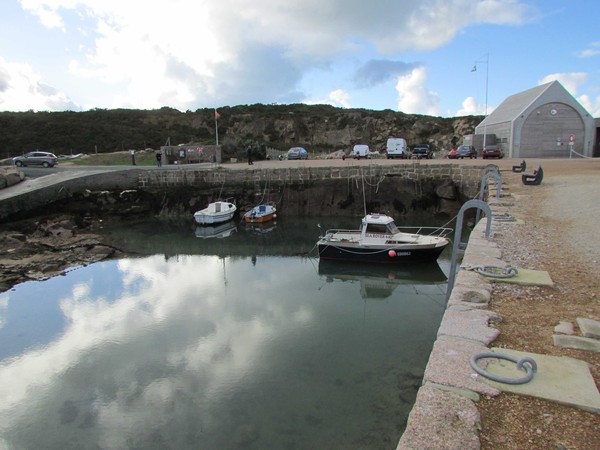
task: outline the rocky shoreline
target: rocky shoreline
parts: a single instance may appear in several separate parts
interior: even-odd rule
[[[91,224],[78,219],[74,215],[62,214],[63,215],[17,221],[0,226],[0,291],[5,291],[22,282],[33,280],[44,280],[64,273],[72,268],[120,256],[120,251],[102,242],[101,236],[91,231]]]

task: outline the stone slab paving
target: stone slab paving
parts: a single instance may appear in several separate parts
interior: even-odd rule
[[[569,322],[564,321],[560,321],[554,328],[554,332],[563,334],[572,335],[575,333],[573,324]]]
[[[476,373],[472,368],[470,364],[470,358],[476,354],[489,351],[487,347],[483,344],[465,339],[446,336],[440,336],[435,343],[427,365],[425,370],[424,381],[450,386],[462,389],[467,389],[484,395],[495,396],[499,395],[500,391],[496,388],[491,386],[483,381],[481,376]]]
[[[447,306],[448,308],[460,305],[471,308],[484,309],[488,307],[491,295],[489,291],[484,289],[477,289],[460,286],[455,286],[452,291],[448,300]]]
[[[600,322],[598,321],[586,318],[577,318],[577,323],[580,329],[583,336],[590,338],[600,339]]]
[[[561,335],[553,335],[553,342],[555,346],[560,347],[576,349],[595,352],[600,353],[600,340],[597,339],[579,336],[565,335],[559,334]]]
[[[437,336],[453,336],[473,340],[488,345],[498,338],[500,331],[488,325],[492,322],[501,320],[500,316],[493,312],[487,310],[467,309],[456,306],[447,309],[443,317],[440,328],[438,330]]]
[[[503,384],[485,378],[485,382],[501,391],[541,398],[600,414],[600,394],[596,386],[588,364],[584,361],[566,357],[560,357],[523,352],[504,348],[492,348],[492,352],[512,356],[518,359],[531,356],[536,362],[538,368],[530,382],[518,385]],[[493,374],[507,377],[520,378],[524,376],[524,372],[517,369],[513,362],[504,360],[488,360],[487,371]]]
[[[499,278],[485,277],[492,281],[519,285],[524,286],[544,286],[553,287],[554,283],[551,278],[548,272],[536,270],[517,268],[518,272],[516,276],[509,278]]]
[[[474,403],[464,396],[425,385],[419,389],[415,404],[409,416],[406,430],[398,443],[397,450],[423,450],[427,449],[466,450],[475,450],[480,448],[478,429],[480,421],[480,414]]]

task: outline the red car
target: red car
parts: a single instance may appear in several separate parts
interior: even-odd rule
[[[458,157],[458,151],[456,148],[452,148],[448,153],[447,157],[450,159],[457,159]]]
[[[488,145],[484,148],[483,153],[483,158],[485,159],[495,157],[500,159],[503,158],[504,154],[500,146],[496,145]]]

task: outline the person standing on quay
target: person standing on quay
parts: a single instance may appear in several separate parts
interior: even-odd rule
[[[157,152],[156,155],[157,166],[160,167],[161,167],[162,163],[162,156],[161,152]]]
[[[130,152],[131,157],[132,165],[136,165],[135,156],[135,150],[133,149],[131,149]]]
[[[246,149],[246,150],[248,165],[253,165],[252,156],[252,149],[251,145],[248,145]]]

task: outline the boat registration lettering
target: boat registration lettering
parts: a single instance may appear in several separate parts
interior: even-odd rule
[[[377,233],[365,233],[365,237],[380,238],[387,238],[391,236],[389,234]]]
[[[411,252],[396,252],[396,256],[410,256],[411,254]]]

